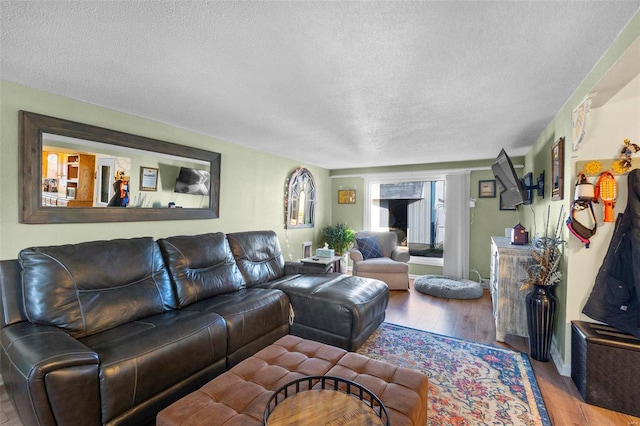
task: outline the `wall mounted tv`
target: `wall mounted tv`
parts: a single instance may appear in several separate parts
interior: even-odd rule
[[[181,167],[178,177],[177,176],[174,192],[179,193],[199,195],[209,195],[210,181],[210,174],[208,171],[195,169],[193,168]]]
[[[544,179],[545,173],[543,170],[539,175],[536,180],[536,184],[533,183],[534,180],[532,172],[529,172],[523,176],[522,181],[523,184],[527,193],[527,201],[524,202],[524,204],[532,204],[534,191],[534,189],[539,197],[544,198]]]
[[[499,187],[503,204],[507,207],[513,207],[525,203],[530,204],[527,191],[522,180],[517,175],[510,158],[503,148],[500,153],[492,165],[492,170]]]

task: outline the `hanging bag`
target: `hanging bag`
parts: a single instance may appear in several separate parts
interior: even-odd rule
[[[566,222],[567,226],[571,233],[583,243],[586,249],[590,247],[590,238],[596,233],[597,225],[592,204],[595,197],[595,191],[594,187],[587,179],[586,175],[580,173],[576,182],[575,195],[570,208],[570,213]],[[586,209],[590,213],[590,217],[593,227],[589,228],[578,221],[576,215],[579,212]]]

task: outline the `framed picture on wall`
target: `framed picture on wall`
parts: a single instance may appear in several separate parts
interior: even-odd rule
[[[338,203],[341,204],[355,204],[356,200],[356,191],[354,190],[338,190]]]
[[[564,137],[560,137],[553,145],[551,149],[551,182],[552,186],[551,188],[552,200],[563,200],[563,179],[564,157]]]
[[[478,190],[479,198],[496,198],[496,180],[480,180],[479,183]]]
[[[140,167],[140,191],[157,191],[158,175],[158,168],[144,167]]]

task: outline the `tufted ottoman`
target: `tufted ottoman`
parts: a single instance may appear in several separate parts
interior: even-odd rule
[[[214,379],[197,391],[190,394],[161,411],[157,417],[156,426],[199,425],[261,425],[266,404],[273,391],[291,381],[305,376],[324,375],[340,377],[359,383],[377,395],[386,406],[392,425],[426,425],[427,413],[427,377],[422,373],[393,365],[335,347],[293,336],[287,335]]]

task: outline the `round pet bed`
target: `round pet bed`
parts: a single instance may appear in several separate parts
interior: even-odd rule
[[[417,278],[414,283],[414,287],[417,291],[428,295],[445,298],[464,299],[473,299],[480,298],[483,294],[482,285],[475,281],[463,279],[458,280],[453,278],[439,275],[426,275]]]

